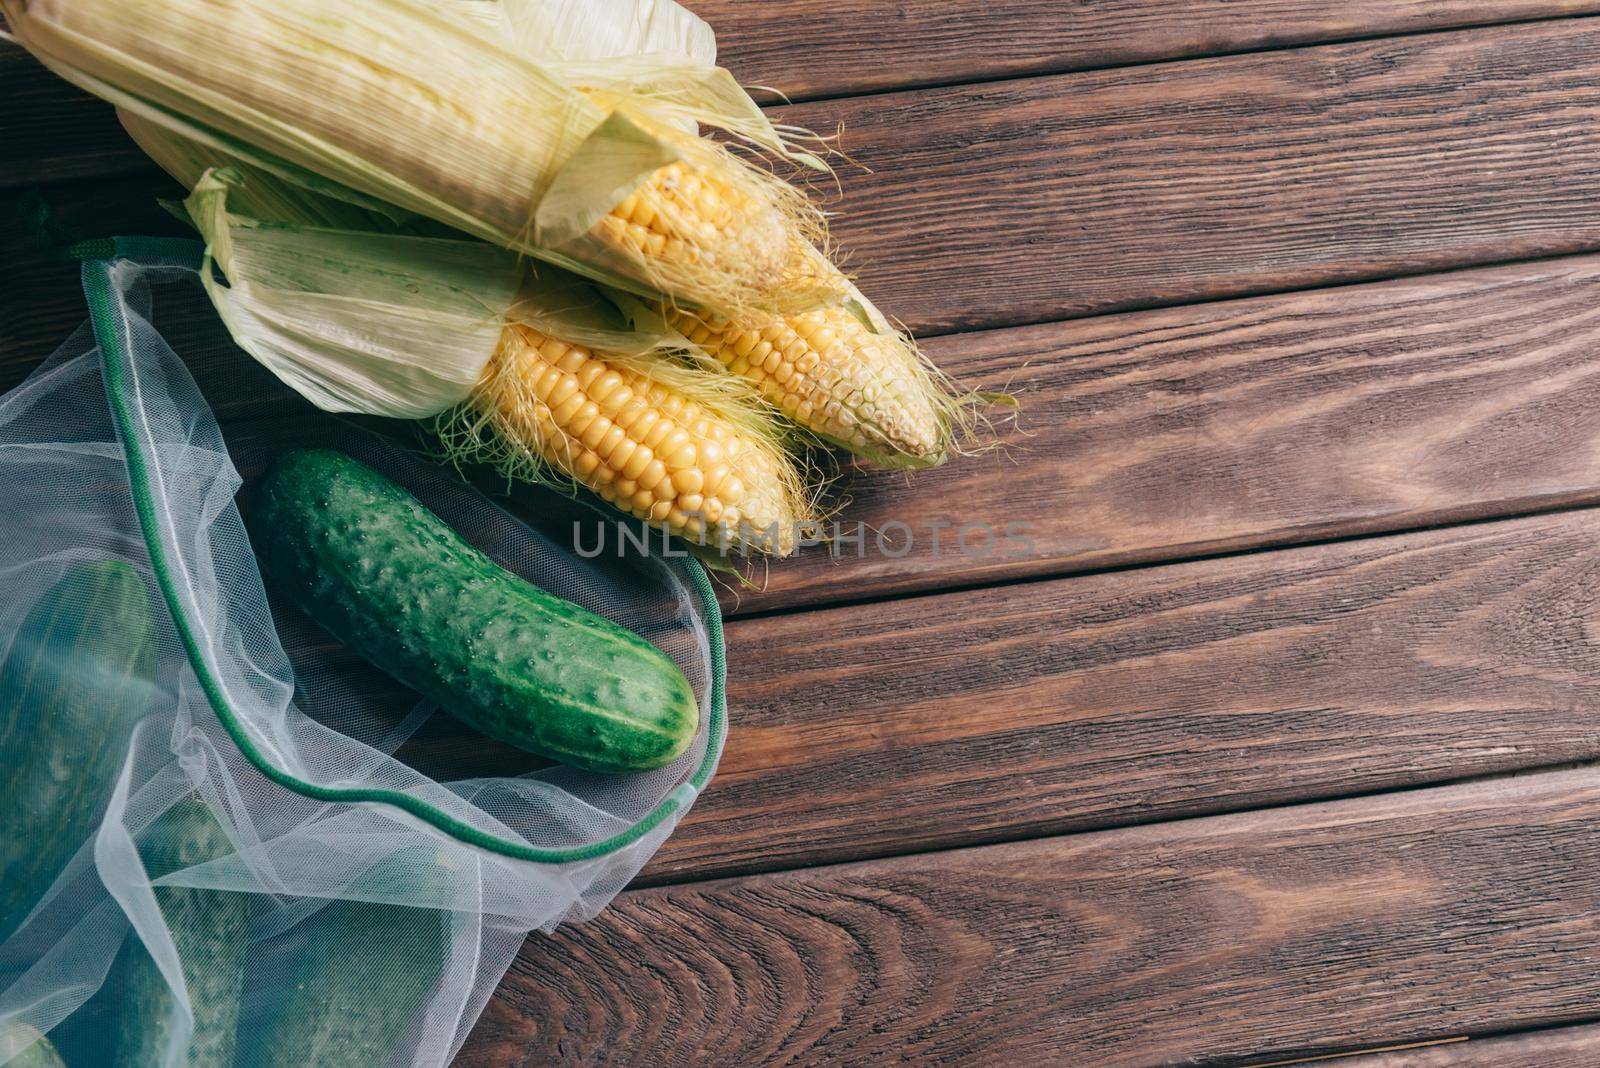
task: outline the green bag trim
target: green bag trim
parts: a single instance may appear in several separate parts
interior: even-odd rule
[[[399,809],[455,840],[517,860],[557,864],[601,858],[633,843],[685,806],[711,778],[726,730],[725,650],[720,609],[707,572],[692,556],[682,560],[705,616],[712,663],[711,712],[706,755],[690,780],[680,785],[646,816],[626,830],[600,842],[568,849],[544,849],[489,834],[411,795],[387,789],[321,786],[287,773],[268,760],[245,729],[202,653],[195,628],[180,603],[174,571],[159,535],[161,527],[150,485],[150,470],[126,395],[131,357],[114,323],[110,268],[116,260],[129,259],[151,267],[170,266],[199,270],[202,248],[198,242],[179,239],[116,238],[83,243],[82,278],[95,336],[101,351],[107,397],[116,431],[125,453],[135,509],[156,579],[192,668],[214,712],[236,746],[266,778],[295,793],[324,802],[385,804]]]

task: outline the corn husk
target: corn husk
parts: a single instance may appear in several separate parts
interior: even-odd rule
[[[266,222],[228,212],[229,193],[245,183],[234,171],[207,172],[184,204],[206,241],[207,261],[200,274],[214,305],[238,344],[292,388],[324,410],[410,418],[430,417],[467,400],[494,351],[525,277],[525,265],[513,254],[481,242],[330,229]],[[217,280],[211,265],[219,268],[226,281]]]
[[[197,226],[205,237],[226,238],[225,218],[249,233],[284,229],[295,235],[325,231],[348,232],[352,239],[378,246],[389,260],[408,250],[422,259],[390,266],[386,277],[403,280],[403,289],[385,294],[399,301],[414,297],[405,270],[429,271],[428,254],[441,252],[449,262],[473,262],[497,283],[487,289],[475,289],[477,302],[490,304],[503,321],[521,321],[550,336],[618,356],[676,353],[709,370],[716,365],[668,325],[656,306],[619,291],[605,289],[569,272],[547,267],[519,271],[514,301],[504,299],[499,272],[511,270],[516,258],[483,243],[465,240],[423,218],[389,210],[375,210],[345,198],[342,188],[315,189],[282,179],[228,154],[172,133],[126,112],[120,116],[131,137],[179,183],[194,191],[179,215]],[[331,286],[336,292],[341,275],[319,276],[311,287]],[[385,236],[447,239],[412,243],[375,241]],[[355,404],[327,410],[396,414]],[[289,280],[291,290],[307,289],[306,283]],[[203,223],[195,213],[203,203]]]
[[[501,35],[514,52],[542,55],[570,63],[652,56],[690,65],[715,66],[717,49],[714,31],[706,22],[673,0],[586,0],[581,4],[564,0],[441,0],[441,7]]]
[[[400,209],[615,286],[733,312],[796,302],[812,306],[830,295],[786,283],[789,249],[819,225],[819,217],[792,188],[718,144],[687,135],[685,121],[710,123],[766,148],[785,151],[783,138],[742,95],[726,92],[726,78],[672,55],[653,63],[637,57],[627,76],[587,89],[539,55],[517,55],[471,20],[410,0],[241,0],[227,4],[201,0],[0,0],[13,34],[51,69],[144,120],[309,186],[330,182],[371,210]],[[684,230],[712,243],[706,255],[662,259],[599,225],[625,199],[674,166],[705,179],[741,206],[737,226]]]
[[[692,133],[700,122],[718,128],[770,155],[827,175],[831,170],[818,153],[826,142],[801,127],[774,124],[730,73],[717,65],[716,35],[705,21],[671,0],[435,0],[441,13],[509,45],[517,54],[533,56],[597,100],[645,100],[655,114]]]

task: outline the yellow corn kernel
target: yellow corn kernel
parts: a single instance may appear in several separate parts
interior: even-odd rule
[[[637,518],[663,526],[674,534],[719,546],[785,553],[793,550],[795,528],[805,519],[799,479],[787,456],[769,442],[704,405],[626,367],[607,365],[603,357],[579,346],[563,344],[519,323],[508,326],[476,392],[477,402],[501,440],[548,464]]]
[[[870,329],[847,307],[833,307],[747,325],[704,313],[678,308],[664,309],[669,323],[689,340],[758,388],[764,398],[791,420],[851,452],[887,466],[925,467],[943,461],[952,434],[947,399],[929,375],[909,342],[886,325],[878,333]]]
[[[679,161],[657,171],[593,227],[592,235],[631,261],[647,263],[662,284],[673,290],[677,279],[709,274],[740,279],[750,293],[776,296],[795,242],[781,215],[745,183],[724,180],[707,170],[698,174]]]

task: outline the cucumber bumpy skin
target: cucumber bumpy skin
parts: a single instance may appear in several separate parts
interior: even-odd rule
[[[493,563],[393,481],[342,453],[316,448],[282,454],[266,474],[248,520],[261,571],[315,620],[362,656],[486,735],[573,766],[604,772],[644,771],[667,765],[686,751],[698,730],[699,708],[689,681],[668,657],[638,635],[534,586]]]
[[[179,949],[185,986],[193,1017],[193,1030],[187,1050],[175,1063],[178,1068],[232,1068],[235,1062],[235,1034],[249,946],[250,895],[240,892],[181,886],[156,886],[154,895]],[[178,1013],[177,998],[141,941],[131,934],[121,953],[117,974],[124,994],[115,1068],[141,1068],[162,1063]],[[181,800],[149,828],[141,852],[151,879],[233,854],[234,845],[203,799],[192,795]]]

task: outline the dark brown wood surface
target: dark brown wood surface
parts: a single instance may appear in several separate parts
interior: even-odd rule
[[[977,81],[1386,35],[1600,12],[1594,0],[1346,0],[1340,3],[1309,4],[1299,0],[1101,0],[1073,3],[1026,0],[836,0],[821,10],[813,0],[691,0],[688,5],[716,28],[722,61],[748,84],[775,88],[795,99]]]
[[[0,190],[86,178],[103,178],[112,174],[147,173],[151,168],[121,129],[110,107],[50,74],[17,45],[0,40]]]
[[[924,333],[996,326],[1593,249],[1600,235],[1600,23],[1581,18],[816,103],[783,110],[786,119],[820,128],[845,124],[845,146],[870,173],[844,169],[842,211],[834,229],[877,303]]]
[[[1600,1027],[1592,1026],[1560,1027],[1528,1033],[1455,1042],[1424,1048],[1377,1053],[1337,1061],[1337,1068],[1591,1068],[1600,1063]]]
[[[466,1049],[469,1064],[760,1065],[764,1064],[1125,1065],[1254,1061],[1584,1018],[1600,997],[1595,945],[1600,939],[1600,771],[1586,769],[1333,803],[628,893],[593,923],[530,939]]]
[[[27,225],[25,193],[0,198],[0,391],[10,389],[75,329],[88,315],[79,285],[79,264],[50,256]],[[51,187],[36,191],[62,233],[97,237],[120,235],[178,236],[184,232],[177,221],[159,207],[157,198],[181,196],[181,187],[161,176],[148,175],[140,178],[113,182]]]
[[[659,879],[835,861],[1408,785],[1600,755],[1600,637],[1589,622],[1600,599],[1600,511],[1586,511],[1153,568],[734,622],[728,626],[732,734],[716,779],[650,869]]]

